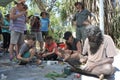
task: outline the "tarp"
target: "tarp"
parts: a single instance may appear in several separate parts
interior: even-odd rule
[[[4,7],[8,5],[6,4],[8,4],[13,1],[15,0],[0,0],[0,6]]]

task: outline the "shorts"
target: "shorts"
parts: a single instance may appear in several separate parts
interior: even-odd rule
[[[48,35],[48,31],[42,31],[42,35],[44,38],[45,39]]]
[[[20,45],[24,43],[24,33],[17,32],[15,31],[11,31],[11,35],[10,44],[20,44]]]
[[[33,34],[36,38],[36,40],[40,42],[43,41],[42,34],[41,32],[31,32],[31,34]]]
[[[81,40],[85,41],[86,37],[87,37],[86,26],[80,26],[82,27],[77,27],[76,30],[76,38],[79,40]]]

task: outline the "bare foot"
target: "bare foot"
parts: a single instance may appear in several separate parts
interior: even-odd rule
[[[104,74],[102,74],[99,76],[99,80],[103,80],[104,78]]]
[[[37,62],[36,62],[38,65],[41,64],[42,61],[41,60],[37,60]]]

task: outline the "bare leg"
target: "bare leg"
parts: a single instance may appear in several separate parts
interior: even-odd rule
[[[113,74],[114,70],[114,69],[111,64],[103,64],[105,65],[98,66],[93,69],[91,73],[94,74],[100,75],[101,74],[109,75]]]
[[[15,55],[17,56],[19,53],[19,48],[17,43],[15,46]]]
[[[12,60],[14,56],[13,56],[14,44],[10,44],[9,49],[10,56],[10,60]]]
[[[76,59],[80,59],[80,57],[79,53],[74,53],[72,54],[71,54],[70,58]]]
[[[44,42],[41,41],[39,42],[40,46],[40,50],[44,50],[43,49]]]
[[[106,64],[99,66],[95,67],[93,71],[90,73],[97,75],[98,76],[100,80],[103,80],[105,74],[106,75],[110,75],[114,73],[114,69],[112,65],[110,64]]]
[[[73,68],[72,71],[86,75],[89,75],[99,77],[99,80],[103,80],[105,75],[112,75],[114,72],[114,67],[110,64],[106,64],[99,66],[96,67],[90,72],[80,69],[82,68],[77,68],[77,67],[73,65],[68,62]]]

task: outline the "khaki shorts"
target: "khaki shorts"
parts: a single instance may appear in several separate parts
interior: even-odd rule
[[[23,44],[24,42],[24,33],[17,32],[15,31],[11,31],[11,35],[10,44]]]
[[[41,32],[31,32],[31,34],[33,34],[36,38],[36,40],[40,42],[43,41],[42,34]]]
[[[79,40],[83,40],[84,42],[87,36],[86,30],[86,26],[80,26],[82,27],[77,27],[76,30],[76,38]]]

